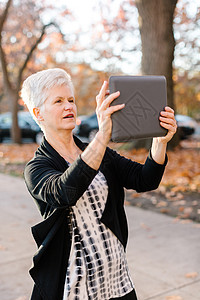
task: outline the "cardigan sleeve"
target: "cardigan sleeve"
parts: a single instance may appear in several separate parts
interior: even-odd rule
[[[109,153],[112,158],[115,170],[119,177],[119,179],[123,186],[127,189],[133,189],[139,192],[144,192],[156,189],[159,185],[163,175],[168,159],[166,154],[164,165],[162,165],[155,162],[151,156],[151,151],[149,154],[144,164],[139,163],[126,158],[125,157],[110,149],[109,148]]]
[[[93,169],[84,162],[79,155],[77,160],[72,164],[63,172],[56,170],[52,165],[50,160],[46,158],[42,157],[36,158],[30,161],[25,167],[24,176],[27,187],[30,193],[35,200],[43,201],[54,207],[61,207],[65,206],[68,207],[76,204],[76,201],[80,198],[87,188],[97,173],[97,171]]]

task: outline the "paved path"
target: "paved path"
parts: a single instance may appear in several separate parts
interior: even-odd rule
[[[135,284],[139,300],[200,300],[200,224],[179,222],[170,217],[130,206],[126,206],[129,226],[129,240],[127,252],[127,256],[132,277]],[[27,273],[31,265],[31,258],[36,249],[30,231],[30,227],[41,220],[35,205],[28,193],[22,179],[0,174],[0,300],[29,300],[33,282]]]

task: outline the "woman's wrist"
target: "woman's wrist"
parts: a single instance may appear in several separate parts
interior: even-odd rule
[[[86,163],[92,168],[96,170],[98,170],[102,161],[107,145],[109,141],[107,141],[105,135],[100,131],[99,131],[94,138],[83,152],[81,155],[82,160]]]
[[[167,143],[163,142],[157,138],[153,138],[152,146],[151,149],[151,153],[153,160],[159,164],[164,164],[165,160],[167,145]]]
[[[104,131],[106,130],[99,130],[96,135],[95,138],[97,140],[106,147],[107,147],[108,144],[110,140],[111,136],[111,135],[106,132]]]

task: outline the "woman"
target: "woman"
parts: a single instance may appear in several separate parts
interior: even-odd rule
[[[132,281],[129,274],[125,253],[127,238],[127,223],[124,210],[124,188],[135,189],[138,193],[158,188],[167,161],[166,154],[167,142],[171,139],[176,130],[176,123],[173,110],[167,106],[160,114],[160,125],[169,130],[165,137],[154,138],[150,153],[144,165],[138,163],[125,158],[107,147],[110,139],[112,126],[111,115],[115,111],[123,109],[124,105],[109,106],[111,102],[120,95],[118,91],[106,97],[107,93],[108,83],[104,83],[96,99],[97,105],[96,109],[99,126],[99,130],[92,142],[88,145],[83,144],[72,132],[75,127],[77,112],[72,82],[69,75],[63,69],[49,69],[34,74],[27,78],[23,84],[22,91],[22,97],[33,116],[44,132],[44,140],[36,152],[34,157],[27,165],[24,173],[27,186],[39,209],[44,221],[32,227],[32,232],[39,249],[33,259],[33,266],[30,273],[35,283],[31,300],[58,300],[77,299],[84,300],[88,299],[103,300],[116,299],[133,300],[137,299]]]

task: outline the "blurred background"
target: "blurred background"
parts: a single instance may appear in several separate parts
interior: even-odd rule
[[[0,0],[0,158],[0,171],[6,173],[22,176],[25,163],[29,160],[40,143],[43,135],[39,127],[33,120],[20,97],[20,91],[23,80],[32,73],[48,68],[59,67],[63,68],[71,74],[75,87],[75,94],[78,111],[77,125],[74,131],[83,141],[91,141],[98,129],[98,125],[95,110],[96,103],[95,98],[104,80],[108,80],[110,75],[164,75],[167,80],[167,91],[168,105],[175,109],[178,126],[178,132],[170,144],[171,151],[169,155],[171,159],[168,169],[162,183],[164,195],[169,191],[173,193],[186,192],[199,193],[200,187],[200,162],[199,158],[200,140],[200,13],[199,0],[178,0],[89,0],[85,1],[77,0],[70,1],[20,0]],[[151,140],[141,140],[124,144],[110,145],[125,155],[137,160],[143,161],[150,146]],[[196,219],[200,219],[200,210],[196,207]]]
[[[75,87],[75,94],[78,111],[77,125],[74,131],[83,141],[91,141],[98,129],[98,125],[95,111],[96,103],[95,99],[104,80],[108,80],[110,75],[164,75],[167,80],[167,95],[168,105],[174,108],[179,130],[169,145],[170,155],[175,156],[170,167],[177,172],[164,177],[168,185],[177,188],[177,184],[184,190],[200,191],[200,168],[199,164],[200,134],[200,8],[199,0],[148,0],[89,0],[85,1],[77,0],[70,1],[34,0],[0,0],[0,150],[0,171],[22,175],[25,163],[29,160],[40,143],[43,135],[39,127],[33,120],[20,97],[20,91],[23,80],[33,73],[48,68],[61,67],[70,73]],[[137,151],[144,151],[144,158],[150,146],[152,140],[146,139],[123,144],[111,145],[125,155],[137,159]],[[185,178],[177,183],[178,178]]]
[[[43,135],[39,127],[33,120],[20,97],[20,91],[23,80],[33,73],[48,68],[59,67],[63,68],[71,74],[75,87],[75,94],[78,111],[77,125],[74,131],[83,141],[91,141],[98,129],[98,125],[95,110],[96,103],[95,98],[104,80],[108,80],[110,75],[164,75],[167,80],[167,92],[168,104],[175,110],[178,127],[177,133],[170,145],[172,159],[163,181],[166,189],[173,188],[177,191],[185,191],[200,192],[200,164],[199,160],[200,138],[200,12],[199,0],[178,0],[89,0],[85,1],[77,0],[70,1],[34,0],[0,0],[0,152],[0,171],[22,176],[25,163],[29,160],[40,143]],[[150,146],[151,140],[141,140],[124,144],[110,145],[133,159],[139,159],[142,151],[142,162]]]
[[[83,141],[91,141],[98,129],[95,111],[96,103],[95,99],[104,80],[108,80],[110,75],[164,75],[167,80],[167,91],[168,105],[174,108],[178,125],[178,132],[171,142],[168,151],[169,162],[161,184],[156,191],[140,194],[126,191],[126,205],[132,205],[175,217],[175,222],[200,222],[200,28],[200,4],[198,0],[75,0],[71,1],[63,0],[0,0],[0,156],[1,194],[4,199],[1,203],[2,225],[8,224],[0,229],[1,279],[1,300],[26,300],[25,292],[29,287],[23,277],[27,272],[31,258],[21,258],[21,246],[30,257],[34,241],[30,242],[31,247],[23,246],[31,237],[28,230],[40,216],[31,206],[32,202],[27,200],[27,191],[21,188],[24,166],[30,160],[41,141],[43,135],[39,127],[33,120],[20,98],[20,91],[23,80],[33,73],[48,68],[61,67],[71,74],[74,84],[78,115],[77,125],[74,131]],[[146,139],[123,144],[109,144],[115,149],[125,156],[142,163],[145,161],[151,141]],[[18,248],[20,258],[16,270],[9,267],[9,263]],[[16,182],[15,190],[10,189],[7,182]],[[26,238],[19,235],[27,229]],[[10,289],[10,282],[7,278],[16,283]],[[199,277],[198,272],[195,272],[193,278]],[[8,189],[12,195],[7,197]],[[22,267],[26,259],[26,266]],[[14,206],[10,205],[13,200]]]
[[[0,141],[4,142],[8,137],[13,142],[18,144],[26,142],[23,138],[29,138],[33,141],[39,143],[41,139],[41,133],[38,127],[27,114],[17,113],[26,110],[20,97],[19,93],[23,80],[32,73],[46,68],[59,67],[64,68],[71,74],[75,87],[79,118],[79,125],[86,122],[85,128],[76,127],[76,133],[80,132],[83,138],[90,139],[94,136],[98,126],[95,118],[87,120],[87,116],[91,116],[95,111],[95,98],[103,81],[111,75],[166,75],[167,82],[168,104],[175,109],[179,128],[179,140],[186,139],[191,135],[199,132],[198,124],[194,121],[200,121],[200,57],[199,53],[200,45],[200,9],[198,0],[167,0],[163,1],[116,0],[89,0],[85,1],[77,0],[70,1],[14,0],[7,1],[1,0],[0,5],[0,98]],[[175,145],[180,142],[176,138]]]

